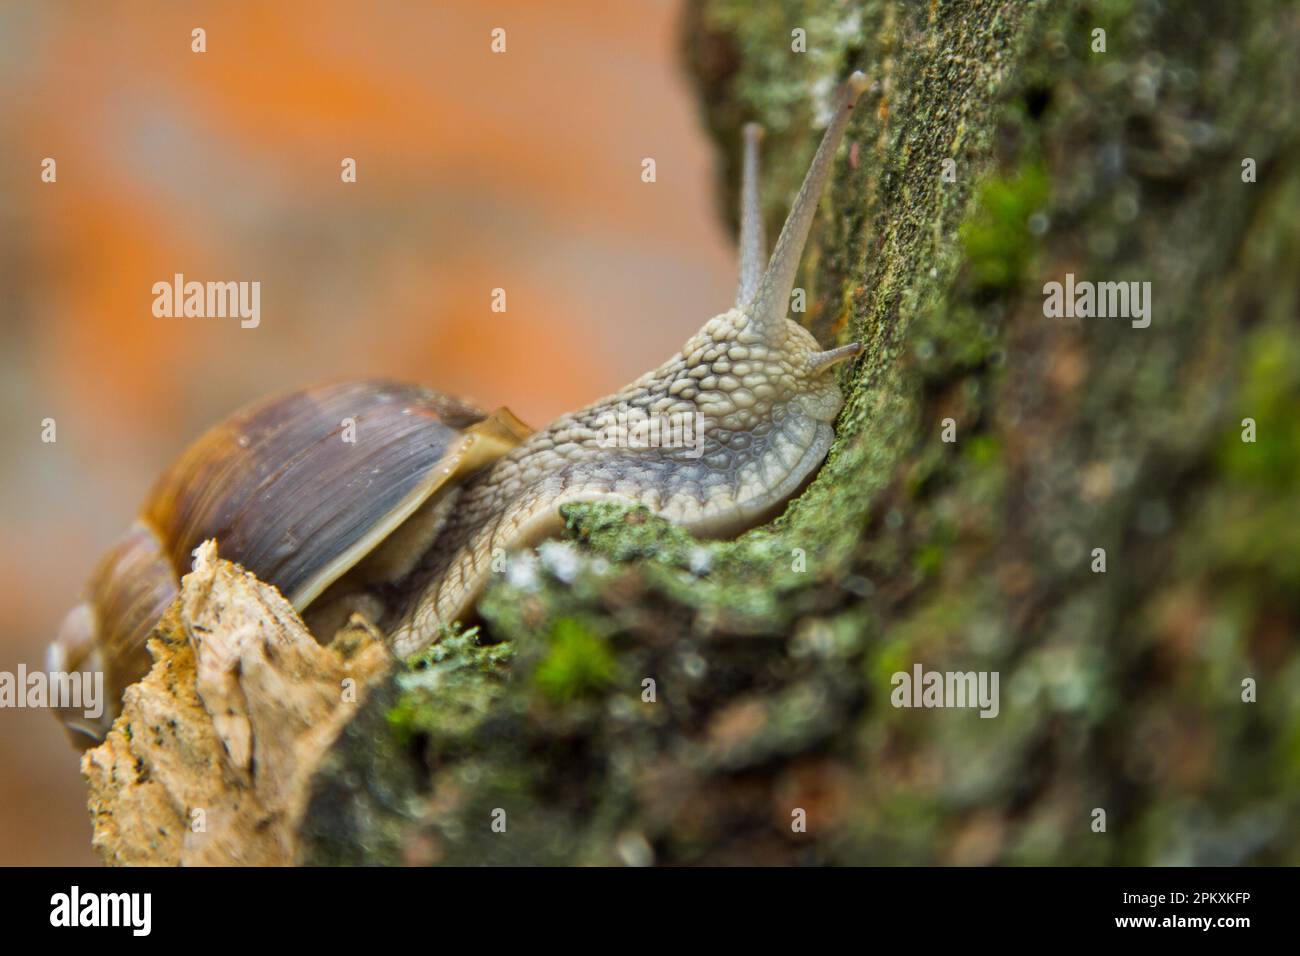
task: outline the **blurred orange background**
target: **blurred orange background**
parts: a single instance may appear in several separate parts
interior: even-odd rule
[[[667,2],[317,3],[8,3],[0,11],[0,285],[2,425],[9,442],[0,469],[0,670],[42,667],[44,648],[101,550],[128,525],[153,478],[198,433],[236,407],[269,391],[337,377],[383,376],[422,382],[490,407],[505,404],[535,426],[613,390],[667,358],[707,318],[730,305],[735,265],[731,238],[716,212],[715,161],[677,53],[679,5]],[[0,864],[93,863],[78,759],[48,712],[0,709]],[[243,330],[237,319],[154,318],[152,285],[179,273],[198,281],[261,281],[261,325]],[[657,183],[641,182],[642,158],[656,159]],[[489,50],[494,27],[506,29],[506,54]],[[357,161],[357,183],[340,181],[345,156]],[[57,421],[57,443],[40,441],[44,418]],[[57,183],[40,181],[45,157],[57,161]],[[206,53],[191,52],[193,28],[206,29]],[[506,289],[508,311],[490,311],[495,287]]]

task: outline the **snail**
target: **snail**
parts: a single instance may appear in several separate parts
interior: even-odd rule
[[[843,397],[831,369],[862,351],[857,343],[822,351],[812,334],[786,316],[796,273],[817,205],[865,77],[857,71],[840,90],[834,112],[767,264],[758,190],[759,126],[750,123],[744,131],[740,227],[740,273],[734,307],[708,321],[672,358],[618,392],[533,432],[504,408],[489,414],[465,402],[421,387],[383,382],[344,382],[278,396],[244,408],[205,434],[159,478],[136,521],[102,558],[49,648],[50,671],[103,670],[108,704],[98,721],[64,709],[59,715],[76,743],[88,747],[108,733],[124,688],[148,672],[147,638],[176,594],[193,548],[215,538],[220,553],[278,588],[300,612],[317,613],[358,590],[384,595],[381,619],[395,655],[411,655],[436,640],[443,625],[468,616],[490,577],[494,554],[526,547],[562,531],[561,505],[606,500],[640,505],[701,537],[732,537],[771,518],[810,479],[831,446]],[[628,411],[645,420],[695,421],[701,440],[693,444],[624,442]]]

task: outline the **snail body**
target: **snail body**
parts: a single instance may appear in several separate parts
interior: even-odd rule
[[[214,537],[220,553],[274,585],[302,612],[351,581],[398,585],[383,618],[395,654],[410,655],[435,640],[442,626],[468,615],[491,575],[493,553],[526,547],[561,531],[561,505],[595,500],[639,504],[702,537],[733,536],[768,519],[810,478],[830,448],[843,398],[831,369],[861,351],[857,343],[824,352],[810,333],[785,315],[812,218],[864,78],[856,72],[845,88],[766,268],[757,182],[759,128],[746,128],[741,210],[741,267],[735,307],[708,321],[673,357],[616,393],[532,433],[504,408],[491,414],[428,389],[383,382],[339,383],[280,396],[243,409],[201,437],[157,482],[138,518],[93,571],[82,602],[69,613],[49,653],[50,670],[104,669],[110,704],[150,666],[144,642],[172,599],[195,546]],[[621,441],[628,411],[641,421],[693,421],[701,439],[693,444]],[[65,725],[86,744],[103,737],[115,714],[114,705],[98,723],[64,712]],[[352,421],[357,441],[349,444],[340,433]]]

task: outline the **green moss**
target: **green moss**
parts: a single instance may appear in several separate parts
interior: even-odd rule
[[[971,463],[981,466],[990,466],[999,462],[1001,454],[1001,444],[997,436],[987,435],[975,435],[965,442],[963,451],[965,456]]]
[[[417,724],[423,720],[418,706],[413,700],[403,699],[394,707],[388,711],[386,718],[394,737],[401,746],[406,746],[411,742],[416,733]]]
[[[457,625],[446,629],[442,638],[403,662],[401,670],[395,679],[398,691],[397,702],[385,713],[387,725],[399,744],[405,746],[422,734],[435,738],[434,746],[440,748],[452,745],[473,733],[502,694],[516,647],[508,642],[486,645],[479,644],[479,627],[464,629]]]
[[[1046,173],[1039,164],[1025,165],[1010,177],[992,176],[978,188],[974,214],[962,225],[961,236],[971,274],[978,284],[993,289],[1014,288],[1022,283],[1037,244],[1030,227],[1031,217],[1046,205],[1049,193]]]
[[[548,650],[533,672],[533,681],[545,697],[553,703],[562,704],[579,697],[601,691],[613,682],[616,668],[615,658],[604,641],[576,619],[566,617],[556,621],[551,631]]]
[[[692,548],[697,544],[687,531],[655,516],[645,507],[606,502],[564,505],[561,510],[569,533],[594,551],[618,562],[647,558],[655,558],[677,565],[684,565]]]
[[[918,572],[925,577],[933,577],[938,573],[942,566],[944,558],[944,549],[940,544],[931,543],[923,546],[916,555],[915,561]]]
[[[1296,337],[1294,325],[1271,325],[1256,332],[1248,342],[1242,390],[1237,402],[1238,415],[1221,448],[1220,459],[1224,468],[1235,478],[1281,491],[1300,489],[1300,377],[1300,342]],[[1246,418],[1255,420],[1255,442],[1243,442],[1241,421]]]

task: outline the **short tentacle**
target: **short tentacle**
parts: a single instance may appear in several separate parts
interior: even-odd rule
[[[821,373],[841,362],[854,358],[862,352],[862,344],[855,342],[850,344],[822,352],[815,353],[812,357],[812,374],[816,375]]]

